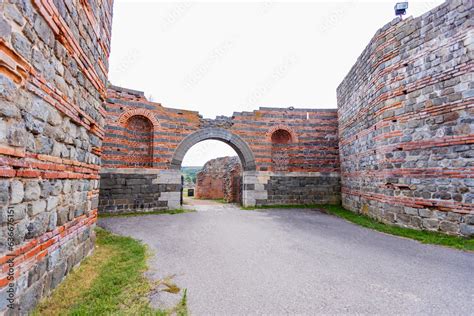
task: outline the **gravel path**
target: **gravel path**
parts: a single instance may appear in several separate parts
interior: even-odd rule
[[[356,226],[336,217],[309,210],[288,210],[244,211],[234,207],[215,203],[211,205],[199,205],[197,212],[173,215],[152,215],[133,217],[100,219],[99,224],[112,232],[137,238],[149,245],[154,255],[150,260],[150,277],[158,278],[174,275],[173,281],[188,291],[188,305],[191,315],[212,314],[361,314],[474,314],[474,254],[441,247],[421,244],[411,240],[390,236]],[[169,303],[169,294],[161,294],[152,298],[155,306]]]

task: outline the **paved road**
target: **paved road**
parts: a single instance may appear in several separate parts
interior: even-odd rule
[[[151,215],[135,217],[100,219],[100,225],[114,232],[143,240],[155,254],[150,261],[152,278],[163,278],[170,275],[176,275],[174,279],[178,285],[188,290],[188,304],[191,314],[342,314],[447,314],[474,315],[474,254],[436,246],[423,245],[411,240],[394,237],[362,228],[335,217],[311,210],[286,210],[244,211],[231,207],[213,204],[207,206],[199,205],[198,212],[174,215]],[[153,298],[154,305],[166,303],[166,294]]]

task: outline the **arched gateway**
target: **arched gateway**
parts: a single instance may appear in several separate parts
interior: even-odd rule
[[[340,199],[340,184],[337,131],[337,111],[325,109],[265,108],[250,112],[236,112],[230,117],[219,116],[215,119],[204,119],[196,112],[164,107],[160,104],[148,101],[142,92],[113,86],[109,86],[106,108],[107,112],[105,134],[102,150],[102,163],[100,182],[99,212],[117,213],[181,208],[181,164],[186,153],[193,145],[205,140],[219,140],[228,144],[237,152],[242,164],[242,202],[244,206],[283,204],[317,204],[338,203]]]
[[[248,144],[240,137],[223,128],[205,128],[189,135],[183,139],[176,149],[171,161],[171,169],[180,169],[184,156],[191,147],[200,142],[206,140],[218,140],[222,141],[230,146],[235,150],[239,157],[244,171],[255,171],[256,167],[254,155]]]

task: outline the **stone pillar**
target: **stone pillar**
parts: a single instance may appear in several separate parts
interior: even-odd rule
[[[266,190],[265,185],[268,181],[268,177],[267,172],[251,171],[243,171],[243,193],[242,202],[244,207],[251,207],[264,204],[264,201],[268,201],[268,195]]]

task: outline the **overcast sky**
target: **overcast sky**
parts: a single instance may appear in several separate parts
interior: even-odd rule
[[[336,108],[336,89],[377,30],[394,18],[393,6],[398,1],[363,1],[249,2],[179,2],[115,0],[109,78],[112,84],[143,91],[147,97],[165,106],[199,111],[205,117],[213,118],[217,115],[231,115],[235,111],[251,111],[261,106],[281,107]],[[219,141],[205,141],[191,148],[182,165],[200,165],[215,157],[235,154],[231,148]],[[444,1],[409,1],[408,15],[418,16]]]

